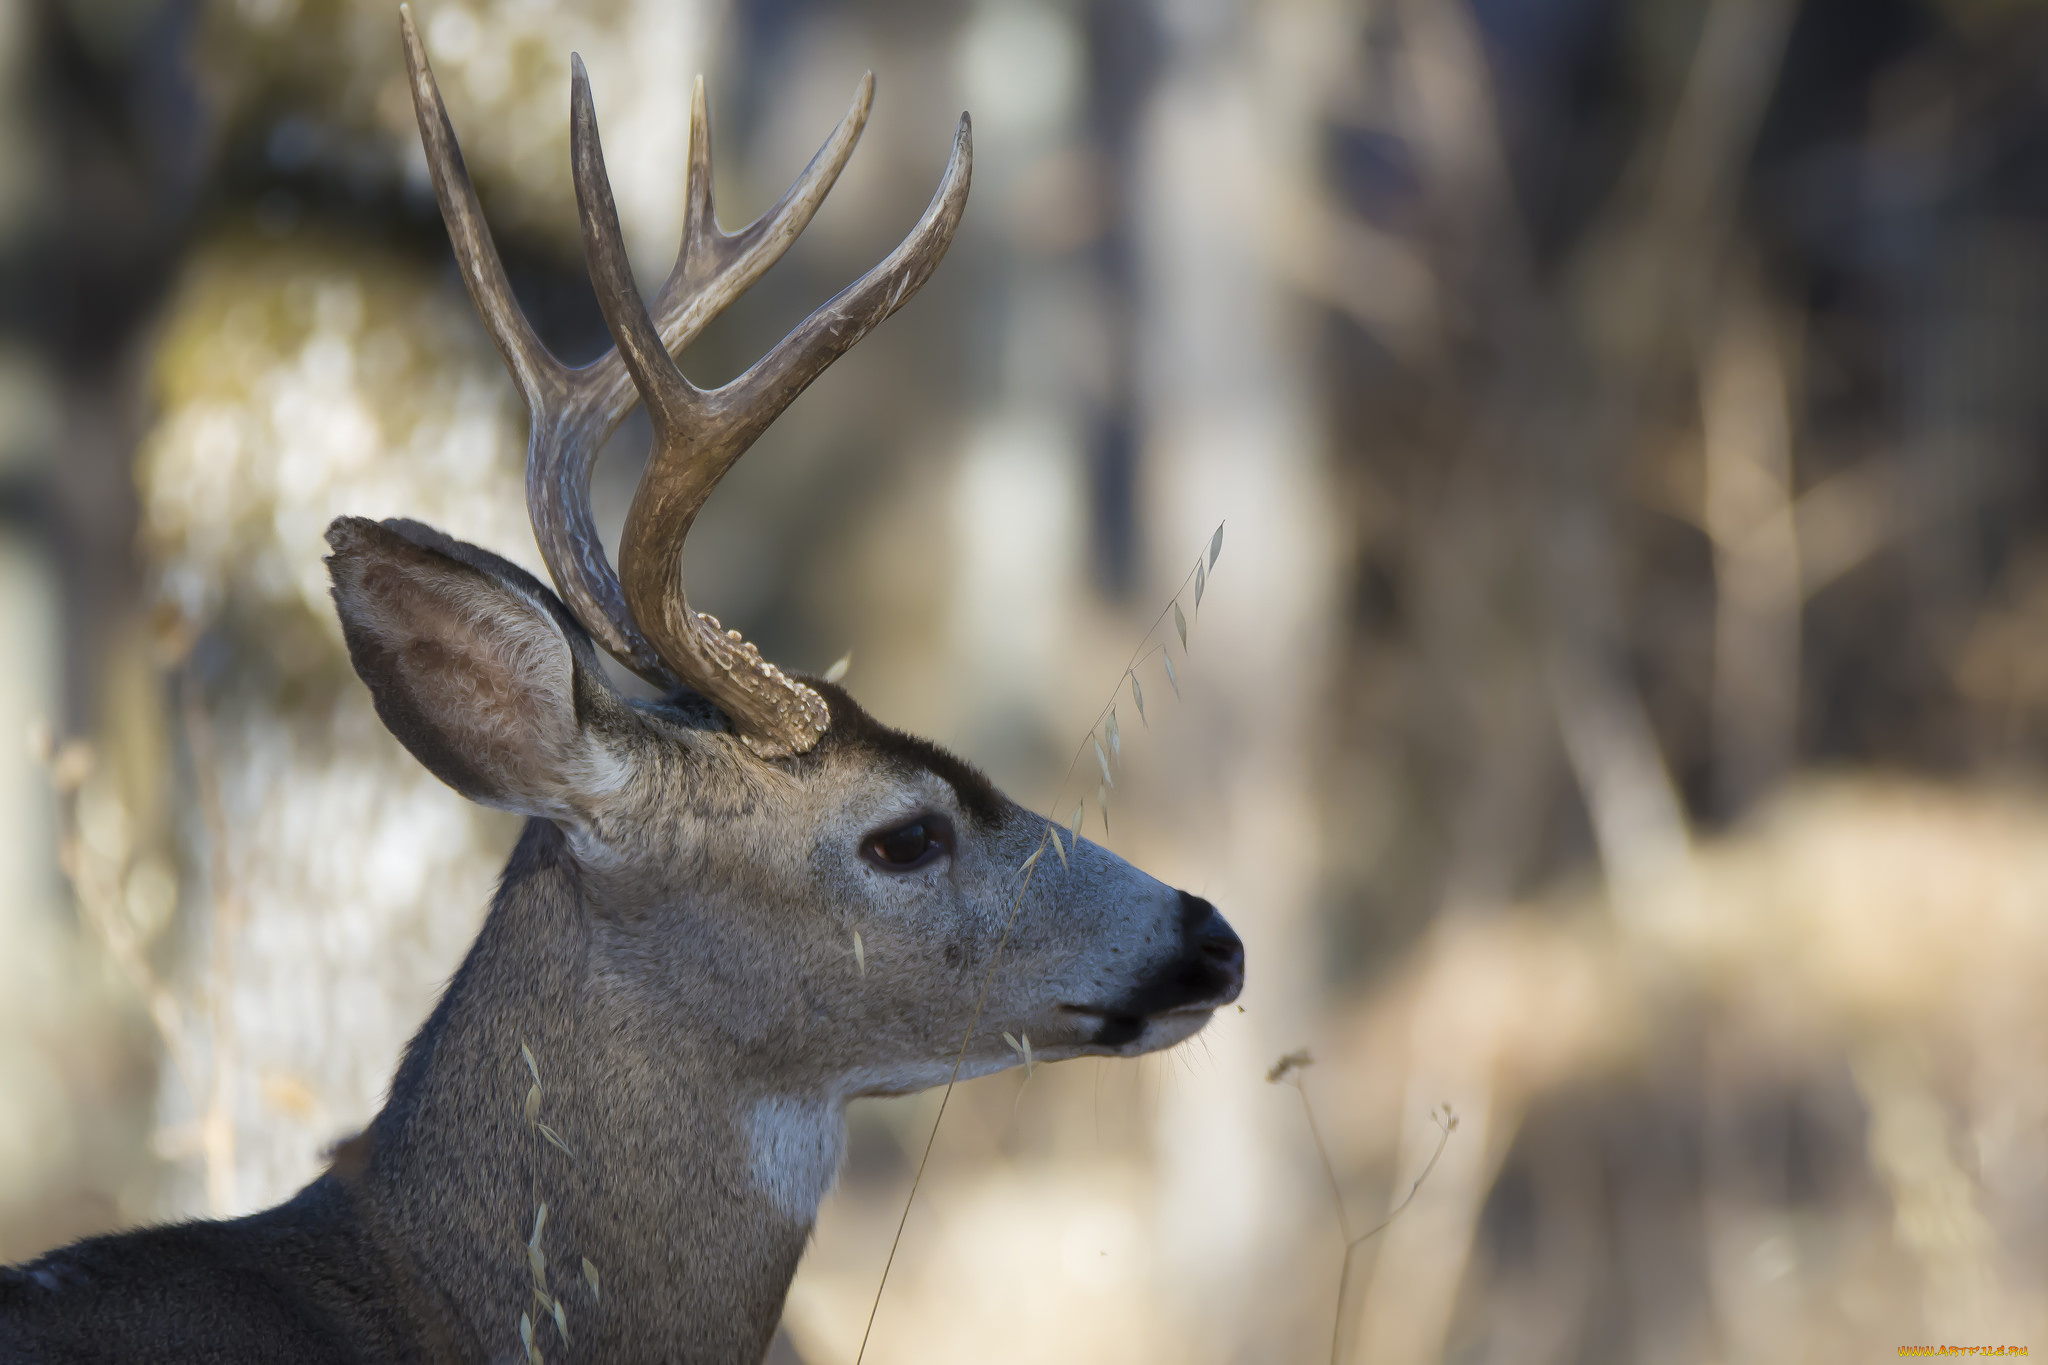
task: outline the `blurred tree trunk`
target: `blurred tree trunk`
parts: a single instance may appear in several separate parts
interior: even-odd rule
[[[1717,792],[1724,810],[1742,810],[1785,777],[1794,757],[1798,694],[1801,610],[1804,597],[1793,483],[1790,338],[1753,281],[1739,277],[1711,329],[1701,382],[1702,440],[1705,469],[1704,521],[1715,552],[1717,595],[1713,697]]]
[[[244,214],[227,214],[192,249],[162,320],[151,379],[157,414],[140,456],[144,551],[178,661],[169,693],[184,739],[178,834],[185,852],[185,916],[164,961],[170,989],[185,1002],[160,1099],[160,1151],[184,1163],[163,1211],[232,1214],[283,1199],[319,1170],[325,1149],[374,1113],[401,1050],[476,931],[517,823],[446,790],[386,735],[349,667],[327,595],[321,531],[338,514],[415,517],[540,571],[523,505],[524,414],[431,228],[416,256],[329,201],[337,194],[381,206],[418,189],[422,169],[392,11],[366,2],[294,17],[289,6],[220,6],[208,14],[201,59],[232,75],[222,90],[229,145],[260,148],[265,175],[282,179]],[[710,0],[622,0],[598,7],[428,5],[419,21],[501,243],[545,255],[577,240],[567,177],[566,52],[578,46],[590,62],[630,241],[649,268],[665,268],[680,218],[688,92],[720,8]]]
[[[1245,1015],[1227,1014],[1206,1036],[1215,1084],[1171,1089],[1158,1115],[1161,1241],[1173,1284],[1223,1336],[1217,1358],[1252,1349],[1263,1320],[1255,1270],[1287,1255],[1307,1220],[1327,1218],[1312,1172],[1293,1161],[1300,1114],[1259,1081],[1269,1063],[1306,1040],[1323,983],[1315,968],[1313,915],[1322,852],[1313,800],[1313,760],[1328,700],[1333,540],[1324,444],[1314,415],[1309,312],[1293,305],[1281,284],[1268,205],[1307,198],[1314,182],[1316,113],[1354,34],[1343,7],[1308,0],[1271,6],[1158,4],[1152,12],[1163,43],[1160,72],[1140,126],[1132,177],[1140,275],[1135,336],[1147,549],[1155,584],[1179,584],[1218,520],[1227,520],[1222,559],[1190,627],[1186,692],[1206,742],[1162,760],[1179,768],[1167,799],[1176,828],[1202,831],[1199,881],[1245,935],[1252,963]]]
[[[297,239],[280,243],[219,238],[198,248],[168,311],[154,379],[161,413],[141,456],[146,545],[161,600],[175,610],[190,644],[175,684],[188,764],[179,833],[187,851],[189,916],[176,974],[189,995],[195,1075],[168,1078],[165,1155],[198,1157],[203,1189],[172,1201],[218,1215],[266,1205],[290,1193],[318,1168],[323,1148],[373,1114],[400,1049],[472,937],[512,833],[510,818],[476,809],[432,778],[385,734],[349,667],[327,597],[320,533],[334,515],[413,516],[534,564],[520,496],[520,415],[462,297],[419,265],[368,247]]]

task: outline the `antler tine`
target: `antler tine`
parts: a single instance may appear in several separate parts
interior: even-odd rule
[[[964,211],[971,173],[971,124],[963,113],[942,180],[919,223],[886,259],[812,314],[743,375],[712,393],[700,395],[709,410],[705,426],[686,444],[656,445],[630,508],[619,550],[628,607],[651,637],[664,604],[681,602],[680,546],[698,510],[726,469],[825,368],[917,293],[946,252]]]
[[[728,234],[719,229],[714,208],[708,104],[701,74],[693,87],[686,211],[683,241],[675,265],[651,309],[671,353],[677,353],[784,254],[805,228],[841,173],[863,132],[872,104],[874,76],[865,72],[850,105],[837,127],[777,203],[740,232]]]
[[[587,74],[579,55],[572,54],[572,103],[571,126],[572,170],[588,267],[598,302],[635,388],[647,406],[659,440],[662,435],[685,432],[701,421],[704,408],[703,394],[680,373],[639,294],[626,251],[602,151]],[[686,270],[690,253],[687,244],[678,271]]]
[[[567,371],[541,344],[514,297],[462,157],[458,143],[408,5],[400,5],[401,31],[419,129],[437,198],[465,284],[484,323],[531,408],[560,395]]]
[[[963,112],[941,181],[919,222],[887,258],[810,315],[749,370],[713,395],[721,415],[737,423],[742,450],[829,366],[907,302],[929,278],[949,248],[964,212],[972,169],[971,121]],[[634,511],[649,491],[644,481]],[[630,515],[626,539],[634,539]]]
[[[820,309],[738,380],[709,394],[693,386],[676,367],[639,298],[621,240],[586,77],[578,61],[572,85],[572,156],[590,267],[601,305],[655,426],[655,444],[628,516],[620,554],[624,592],[635,621],[671,670],[721,707],[747,745],[767,757],[808,751],[829,724],[829,714],[818,694],[765,662],[751,645],[689,607],[683,583],[682,547],[695,517],[722,476],[761,432],[824,368],[915,293],[943,256],[962,216],[971,166],[970,128],[964,116],[938,191],[917,227],[886,260]],[[691,231],[709,225],[710,196],[692,187]]]

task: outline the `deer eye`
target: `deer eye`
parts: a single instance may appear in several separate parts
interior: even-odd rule
[[[951,844],[951,826],[944,816],[926,814],[886,831],[869,836],[863,847],[863,854],[875,865],[894,871],[907,871],[926,865],[948,850]]]

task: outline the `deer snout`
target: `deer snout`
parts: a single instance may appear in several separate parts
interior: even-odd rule
[[[1241,993],[1244,977],[1244,949],[1242,941],[1210,901],[1182,890],[1180,894],[1183,931],[1187,941],[1189,953],[1199,961],[1199,970],[1213,981],[1215,988],[1203,998],[1217,1006],[1230,1003]]]
[[[1179,919],[1168,956],[1155,962],[1122,992],[1106,1001],[1084,1001],[1061,1005],[1060,1010],[1090,1023],[1095,1032],[1085,1040],[1090,1047],[1114,1049],[1126,1055],[1171,1045],[1197,1032],[1213,1011],[1234,1001],[1241,992],[1244,978],[1244,948],[1241,940],[1210,902],[1185,892],[1177,892],[1178,906],[1170,901],[1160,907]]]

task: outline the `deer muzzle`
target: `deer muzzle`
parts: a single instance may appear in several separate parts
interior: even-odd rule
[[[1068,1007],[1071,1013],[1099,1016],[1102,1022],[1088,1042],[1090,1047],[1121,1048],[1141,1040],[1151,1024],[1175,1017],[1185,1020],[1206,1015],[1236,1000],[1244,983],[1244,947],[1241,939],[1209,900],[1180,891],[1179,942],[1177,953],[1149,972],[1133,989],[1118,999],[1098,1005]]]

